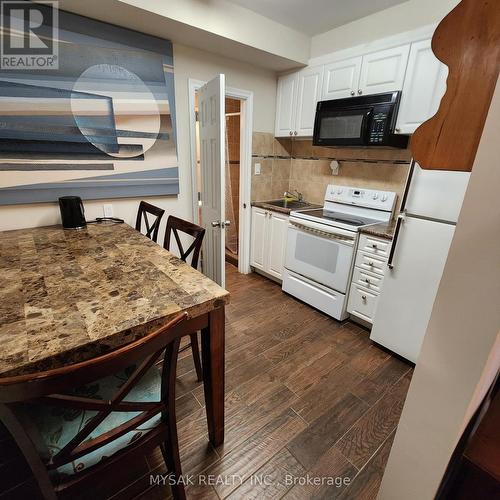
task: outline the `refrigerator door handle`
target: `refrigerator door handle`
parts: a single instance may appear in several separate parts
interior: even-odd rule
[[[391,271],[394,267],[393,261],[397,243],[400,230],[401,226],[404,221],[404,215],[399,215],[397,219],[393,241],[389,255],[387,264],[390,270],[391,268]]]
[[[402,198],[400,209],[400,213],[404,213],[406,210],[406,204],[409,192],[416,163],[412,158],[408,173],[406,182]]]

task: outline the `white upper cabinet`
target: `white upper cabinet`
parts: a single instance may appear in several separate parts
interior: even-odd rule
[[[323,80],[323,66],[309,67],[299,72],[298,77],[298,86],[295,123],[293,135],[304,136],[311,136],[313,133],[316,107],[317,103],[321,98],[321,91]]]
[[[278,137],[293,135],[293,133],[295,122],[295,116],[298,80],[298,73],[294,73],[283,76],[278,79],[275,130],[275,136]]]
[[[414,42],[411,46],[407,71],[403,88],[402,97],[396,127],[396,132],[404,134],[413,133],[419,125],[433,116],[437,112],[442,97],[446,90],[446,81],[448,73],[448,68],[436,58],[431,48],[431,39]]]
[[[373,94],[398,90],[402,90],[403,86],[410,48],[410,43],[400,46],[371,53],[363,56],[359,85],[358,94]]]
[[[434,56],[431,47],[431,38],[434,27],[429,26],[374,42],[369,49],[364,46],[355,47],[317,59],[314,66],[307,67],[297,72],[278,78],[276,121],[275,132],[276,137],[309,137],[313,135],[316,106],[318,101],[346,98],[401,90],[402,94],[395,133],[412,134],[420,124],[435,114],[446,87],[447,67]]]
[[[322,100],[326,100],[343,98],[353,96],[357,94],[362,61],[362,57],[360,56],[324,65],[324,70],[322,96]]]
[[[323,81],[323,66],[309,67],[296,73],[283,76],[278,79],[277,98],[277,107],[275,127],[275,137],[304,136],[311,136],[313,132],[316,105],[321,96],[321,89]]]

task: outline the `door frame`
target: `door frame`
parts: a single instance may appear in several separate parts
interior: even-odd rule
[[[239,231],[238,238],[239,242],[238,271],[244,274],[251,273],[250,261],[251,189],[252,134],[253,128],[253,92],[226,86],[225,97],[241,100],[240,123],[240,172],[239,195]],[[190,132],[190,150],[192,189],[192,216],[195,223],[199,223],[198,202],[197,167],[195,100],[195,92],[208,82],[190,78],[188,78],[188,87],[189,126]]]

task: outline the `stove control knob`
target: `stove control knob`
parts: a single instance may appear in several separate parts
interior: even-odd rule
[[[338,189],[337,192],[337,194],[340,194],[338,195],[342,194],[343,190],[344,189]]]
[[[374,193],[373,196],[373,200],[377,200],[379,195],[377,194],[379,193]]]
[[[384,195],[382,195],[381,201],[384,202],[388,199],[388,197],[385,193]]]

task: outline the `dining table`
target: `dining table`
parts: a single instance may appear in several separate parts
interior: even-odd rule
[[[175,327],[178,338],[201,330],[203,377],[209,440],[216,447],[224,441],[224,380],[225,306],[229,301],[229,293],[203,274],[126,224],[102,224],[89,224],[81,230],[67,230],[58,225],[0,232],[0,377],[36,373],[86,360],[125,345],[143,336],[183,312],[187,313],[188,319]]]

